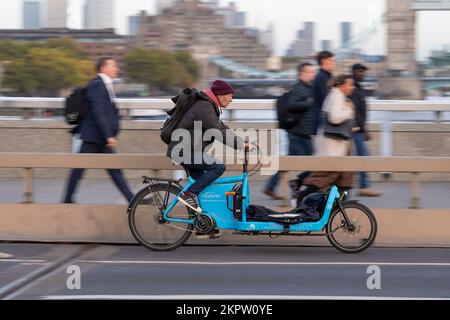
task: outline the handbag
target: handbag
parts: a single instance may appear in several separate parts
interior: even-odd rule
[[[343,140],[348,140],[352,139],[352,129],[354,125],[354,121],[353,119],[349,119],[343,122],[344,123],[336,124],[330,123],[328,119],[328,114],[327,112],[323,112],[324,134],[324,136],[329,138]]]

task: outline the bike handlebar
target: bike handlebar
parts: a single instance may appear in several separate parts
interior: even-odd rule
[[[249,155],[250,151],[249,148],[244,148],[244,162],[243,166],[244,166],[243,170],[244,172],[248,172]],[[258,163],[249,171],[253,171],[256,168],[261,164],[261,161],[259,157],[258,159]],[[260,153],[260,148],[257,144],[253,144],[255,147],[257,152]]]

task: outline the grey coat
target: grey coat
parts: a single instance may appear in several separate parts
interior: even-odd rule
[[[174,160],[172,152],[175,152],[176,155],[183,156],[183,150],[190,150],[192,155],[199,152],[203,154],[212,143],[217,139],[228,146],[238,150],[243,149],[245,142],[231,131],[228,126],[223,123],[220,119],[220,112],[211,100],[205,94],[205,100],[198,100],[186,113],[179,123],[172,137],[176,138],[179,131],[180,135],[175,141],[171,141],[168,147],[166,155]],[[206,131],[214,128],[213,136],[203,141],[203,136]],[[179,137],[184,135],[189,132],[190,139],[180,139]],[[197,135],[194,135],[194,129],[202,127],[198,130]],[[185,129],[180,132],[179,129]]]

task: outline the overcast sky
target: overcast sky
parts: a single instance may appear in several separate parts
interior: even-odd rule
[[[354,23],[354,33],[358,34],[363,32],[385,12],[385,0],[243,0],[235,0],[238,9],[247,12],[247,24],[252,27],[265,28],[271,21],[275,25],[275,48],[277,54],[284,54],[288,46],[293,40],[297,30],[301,28],[304,21],[313,21],[317,22],[316,39],[316,49],[319,49],[319,39],[331,39],[336,46],[339,42],[339,21],[350,21]],[[450,47],[450,37],[448,31],[450,27],[450,11],[443,11],[439,12],[419,12],[417,18],[418,59],[423,59],[433,49],[441,49],[445,46]],[[115,25],[119,33],[126,33],[128,29],[127,17],[141,10],[148,10],[151,14],[155,12],[155,0],[115,0]],[[0,28],[20,28],[22,24],[22,0],[0,0]],[[383,28],[369,40],[361,44],[362,51],[372,54],[385,54],[385,28]],[[74,11],[74,18],[71,23],[75,26],[81,26],[80,18],[81,12],[80,5],[85,0],[70,0]],[[221,5],[227,5],[229,0],[221,0]]]

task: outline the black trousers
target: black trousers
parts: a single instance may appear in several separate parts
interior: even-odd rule
[[[219,178],[225,171],[225,166],[222,164],[192,164],[186,165],[188,164],[182,164],[183,167],[195,181],[195,182],[187,191],[192,193],[198,196],[203,190]]]
[[[107,170],[116,186],[129,202],[133,199],[133,194],[122,174],[122,171],[118,169],[109,169]],[[82,177],[85,169],[78,169],[80,168],[71,170],[70,178],[67,185],[64,199],[64,203],[73,203],[72,197],[76,190],[79,181]],[[110,154],[114,153],[114,149],[107,147],[105,145],[83,141],[80,151],[80,153],[99,153]]]

